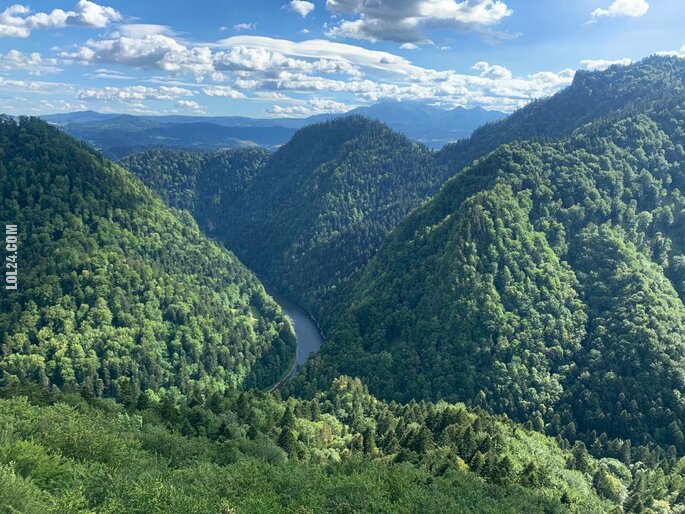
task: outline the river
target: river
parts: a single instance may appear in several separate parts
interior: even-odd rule
[[[297,372],[298,367],[304,363],[309,355],[318,351],[323,343],[323,337],[316,322],[307,311],[294,302],[272,290],[263,279],[262,282],[266,291],[281,307],[292,322],[297,342],[296,360],[292,367],[286,376],[269,389],[272,390],[279,388],[291,377]],[[216,235],[208,236],[212,241],[217,242],[226,248],[228,248],[223,238]]]
[[[304,363],[309,355],[318,351],[323,343],[323,337],[318,326],[309,313],[297,304],[290,300],[268,289],[270,295],[281,307],[292,323],[296,337],[297,345],[296,361],[291,369],[284,379],[271,388],[272,390],[280,387],[285,381],[296,373],[298,368]]]

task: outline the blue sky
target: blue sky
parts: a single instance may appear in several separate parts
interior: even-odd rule
[[[0,3],[0,111],[12,114],[36,114],[90,109],[105,112],[168,114],[242,115],[259,117],[304,116],[326,112],[339,112],[385,99],[425,102],[447,108],[463,106],[511,111],[534,98],[549,95],[571,83],[576,69],[600,69],[612,63],[627,63],[661,51],[685,56],[685,0],[362,0],[136,1],[40,0],[27,3]]]

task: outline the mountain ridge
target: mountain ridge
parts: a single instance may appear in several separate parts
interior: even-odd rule
[[[449,179],[438,194],[406,218],[385,242],[357,282],[346,313],[330,333],[321,351],[295,381],[295,390],[306,391],[329,373],[346,373],[363,378],[375,395],[400,401],[415,399],[460,399],[548,427],[551,434],[572,434],[593,445],[599,434],[640,441],[645,438],[682,451],[685,440],[682,436],[684,413],[678,391],[685,389],[685,356],[682,257],[679,229],[683,226],[681,202],[685,81],[685,61],[660,57],[591,77],[599,86],[627,91],[625,97],[611,100],[628,108],[614,116],[600,115],[595,122],[570,131],[566,138],[514,142],[502,145]],[[652,88],[646,78],[653,74],[658,85],[664,76],[673,82],[664,98],[631,98],[632,93]],[[554,98],[536,105],[538,112],[561,101]],[[506,124],[528,112],[526,108],[499,124]],[[565,91],[561,100],[573,96],[573,91]]]
[[[66,132],[90,143],[114,158],[119,158],[146,147],[194,147],[205,150],[211,150],[255,145],[273,149],[287,142],[297,130],[309,125],[342,117],[362,114],[374,119],[387,122],[395,129],[434,148],[438,148],[447,142],[467,136],[483,123],[501,118],[505,114],[478,108],[445,110],[422,103],[385,101],[366,107],[355,108],[346,113],[319,114],[304,118],[251,118],[238,116],[148,115],[113,114],[88,111],[41,116],[47,121],[61,126]],[[197,127],[203,127],[203,134],[198,136]]]

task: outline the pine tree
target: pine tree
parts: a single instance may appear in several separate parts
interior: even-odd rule
[[[298,450],[298,446],[296,438],[293,432],[290,428],[282,428],[277,444],[286,452],[289,457],[296,457]]]

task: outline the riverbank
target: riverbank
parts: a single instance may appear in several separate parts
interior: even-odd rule
[[[296,303],[274,291],[265,284],[265,288],[268,294],[280,305],[290,322],[296,337],[296,353],[293,365],[285,376],[270,388],[269,391],[273,391],[281,388],[290,378],[296,374],[299,367],[305,362],[309,355],[318,351],[323,343],[324,338],[318,325],[314,319],[306,310]]]

